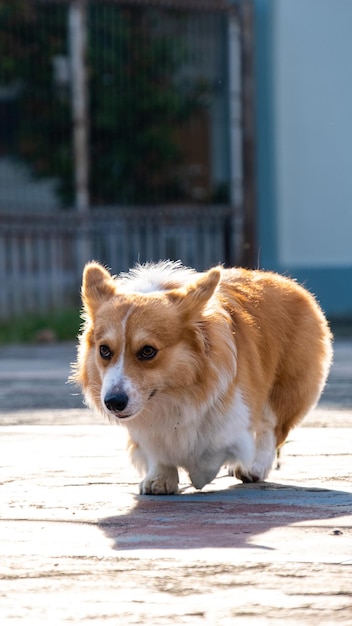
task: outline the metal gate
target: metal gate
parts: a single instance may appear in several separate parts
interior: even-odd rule
[[[0,9],[0,45],[3,62],[0,68],[0,272],[2,285],[2,316],[35,308],[37,301],[42,309],[59,305],[77,293],[84,251],[109,264],[116,273],[137,261],[177,258],[200,269],[215,263],[252,265],[255,261],[255,197],[253,151],[252,3],[248,0],[154,0],[36,0],[31,3],[15,0]],[[50,232],[49,241],[55,240],[54,224],[67,233],[52,247],[63,252],[47,253],[47,263],[61,295],[37,298],[35,288],[39,257],[45,260],[44,245],[40,256],[34,249],[42,239],[40,232]],[[12,289],[25,290],[29,305],[10,294]],[[19,234],[21,223],[31,235]],[[89,241],[89,246],[77,245],[82,240]],[[43,287],[53,281],[42,279]]]

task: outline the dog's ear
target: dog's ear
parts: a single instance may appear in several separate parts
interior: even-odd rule
[[[221,278],[221,272],[219,268],[213,268],[185,288],[175,289],[169,292],[168,296],[172,302],[182,307],[185,312],[192,317],[195,314],[199,313],[205,306],[212,296]]]
[[[85,265],[83,273],[82,287],[81,294],[84,307],[90,316],[93,316],[96,311],[103,302],[112,297],[116,293],[114,280],[108,271],[103,266],[96,262],[91,262]]]

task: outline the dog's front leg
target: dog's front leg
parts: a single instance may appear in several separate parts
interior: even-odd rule
[[[197,489],[202,489],[205,485],[210,483],[216,476],[220,468],[224,461],[224,455],[222,451],[216,454],[211,454],[205,453],[198,461],[187,468],[193,486]]]
[[[140,493],[143,494],[163,495],[176,493],[178,490],[179,476],[177,468],[173,466],[168,466],[159,464],[151,467],[146,476],[140,484]]]

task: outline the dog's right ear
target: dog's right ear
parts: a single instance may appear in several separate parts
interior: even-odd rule
[[[115,295],[116,292],[114,280],[108,271],[100,264],[96,262],[91,262],[85,265],[83,273],[82,288],[81,292],[84,308],[90,316],[94,316],[95,312],[101,305],[105,301]]]
[[[190,318],[198,316],[200,311],[202,311],[211,298],[221,278],[221,272],[220,268],[212,268],[207,272],[202,274],[192,283],[184,288],[177,288],[168,292],[168,299],[177,306]]]

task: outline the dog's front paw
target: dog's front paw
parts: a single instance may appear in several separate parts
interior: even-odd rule
[[[244,483],[253,483],[258,482],[262,480],[259,476],[250,472],[245,471],[240,468],[236,468],[235,474],[236,478]]]
[[[177,468],[165,466],[158,466],[150,470],[145,478],[140,484],[140,494],[147,495],[164,495],[176,493],[178,490],[179,477]]]
[[[236,478],[244,483],[251,483],[261,481],[262,479],[260,475],[258,475],[254,472],[244,468],[240,465],[238,466],[228,465],[227,470],[228,476],[233,477],[235,476]]]
[[[266,479],[268,475],[272,465],[273,460],[271,456],[258,455],[250,469],[245,468],[240,465],[235,469],[235,476],[244,483],[262,482]]]

